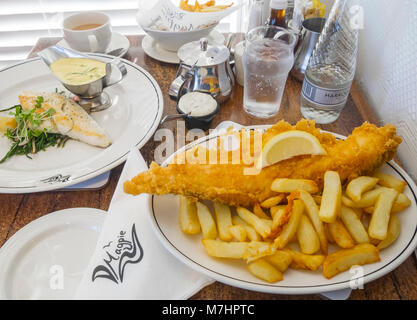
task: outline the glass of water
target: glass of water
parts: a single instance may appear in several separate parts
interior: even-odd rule
[[[275,116],[279,111],[284,90],[288,75],[294,64],[294,47],[298,37],[293,33],[286,29],[274,26],[262,26],[249,31],[246,36],[246,48],[243,56],[244,74],[244,110],[250,115],[261,118],[267,118]]]

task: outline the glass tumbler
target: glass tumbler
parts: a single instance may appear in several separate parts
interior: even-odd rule
[[[294,47],[297,40],[297,36],[289,30],[280,27],[272,26],[264,26],[251,29],[246,36],[246,48],[243,56],[244,76],[244,110],[251,115],[260,118],[269,118],[275,116],[279,111],[284,90],[288,75],[294,64]]]

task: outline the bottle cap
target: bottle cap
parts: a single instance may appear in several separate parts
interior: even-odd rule
[[[288,6],[288,0],[271,0],[271,1],[270,5],[271,9],[286,9]]]

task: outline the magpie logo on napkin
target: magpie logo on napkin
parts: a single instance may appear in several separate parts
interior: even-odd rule
[[[132,224],[130,239],[126,231],[120,231],[115,240],[109,241],[109,243],[103,247],[105,258],[103,258],[104,264],[98,266],[94,268],[92,276],[92,282],[99,278],[108,279],[118,284],[123,282],[124,275],[126,266],[129,264],[138,264],[143,258],[144,252],[137,235],[135,224]]]

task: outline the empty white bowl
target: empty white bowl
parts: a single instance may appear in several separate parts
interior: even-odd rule
[[[150,36],[164,49],[170,51],[176,52],[179,48],[185,44],[193,41],[197,41],[209,35],[217,25],[217,23],[206,28],[192,31],[176,32],[163,31],[145,28],[143,28],[146,33]]]

